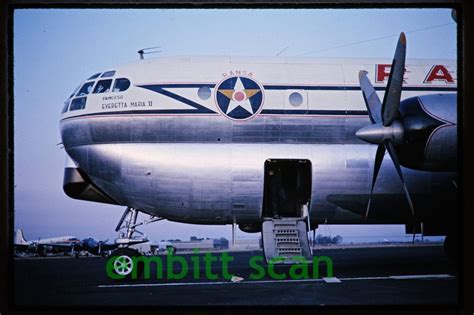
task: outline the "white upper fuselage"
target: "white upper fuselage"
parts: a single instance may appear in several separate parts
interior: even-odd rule
[[[228,118],[233,118],[219,108],[215,88],[227,78],[237,76],[250,78],[261,86],[263,97],[263,105],[258,110],[260,114],[274,114],[278,111],[292,110],[294,114],[324,114],[334,110],[365,111],[365,105],[359,88],[358,75],[360,70],[365,70],[382,100],[383,88],[387,83],[391,59],[335,59],[272,57],[161,57],[154,59],[147,59],[108,69],[103,71],[115,70],[115,75],[110,79],[127,78],[132,84],[127,90],[120,92],[92,93],[88,95],[86,104],[84,109],[68,111],[61,116],[65,118],[94,113],[103,114],[134,110],[158,110],[165,114],[173,114],[188,110],[190,115],[195,109],[187,100],[209,109],[208,114],[222,114]],[[404,88],[402,99],[412,96],[419,95],[455,91],[457,79],[455,60],[428,60],[414,59],[406,61],[406,70]],[[198,88],[207,84],[210,89],[210,97],[204,99],[198,95]],[[147,88],[139,87],[145,85],[163,89],[180,97],[171,97]],[[301,95],[301,105],[291,105],[289,97],[295,92]],[[93,90],[100,78],[89,82],[94,82]]]

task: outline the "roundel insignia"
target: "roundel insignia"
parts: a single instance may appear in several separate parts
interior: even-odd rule
[[[234,120],[245,120],[253,117],[259,113],[262,109],[264,100],[263,89],[256,81],[248,77],[240,76],[233,76],[225,79],[216,86],[216,91],[215,98],[218,109],[225,116]]]

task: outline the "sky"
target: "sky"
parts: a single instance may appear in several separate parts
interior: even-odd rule
[[[80,82],[95,72],[138,59],[137,50],[159,45],[162,52],[151,57],[186,55],[223,55],[256,56],[296,56],[364,58],[392,58],[398,34],[403,30],[407,35],[407,58],[457,59],[456,25],[452,19],[450,9],[254,9],[72,9],[16,9],[14,15],[14,167],[15,229],[22,228],[28,240],[63,235],[73,235],[80,238],[91,236],[101,239],[113,239],[117,236],[114,229],[125,207],[75,200],[66,196],[62,189],[65,153],[60,144],[59,119],[64,100]],[[187,239],[191,236],[206,237],[231,237],[231,226],[189,225],[162,221],[141,228],[151,240],[174,239]],[[333,226],[321,226],[316,233],[334,236],[380,238],[404,235],[404,226]],[[237,238],[255,237],[260,234],[249,234],[238,231]]]

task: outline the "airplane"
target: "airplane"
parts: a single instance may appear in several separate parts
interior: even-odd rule
[[[321,224],[405,224],[408,233],[421,231],[425,235],[447,235],[444,245],[449,256],[455,258],[458,239],[456,227],[458,197],[457,164],[457,80],[456,61],[449,60],[406,59],[407,37],[401,32],[393,59],[325,59],[306,57],[208,57],[186,56],[143,59],[95,73],[78,86],[65,102],[60,119],[60,133],[67,156],[63,188],[68,196],[75,199],[105,203],[127,207],[115,229],[122,232],[115,242],[120,247],[113,253],[129,257],[140,255],[127,247],[147,240],[146,236],[137,230],[138,226],[162,220],[196,224],[232,224],[234,237],[236,225],[244,232],[261,233],[267,262],[276,257],[285,257],[284,263],[291,263],[294,255],[308,257],[312,254],[307,235]],[[142,221],[137,220],[139,212],[150,216]]]
[[[22,229],[18,229],[15,233],[14,238],[14,248],[17,253],[28,253],[37,254],[41,256],[45,256],[49,253],[68,253],[72,256],[78,257],[80,251],[85,251],[93,255],[100,256],[105,256],[108,251],[116,249],[118,245],[114,243],[107,243],[107,240],[103,241],[99,241],[91,237],[80,240],[74,236],[65,236],[43,239],[39,239],[36,241],[27,241],[24,236],[24,233]]]
[[[18,228],[14,235],[14,250],[18,253],[30,253],[37,254],[41,256],[45,256],[49,253],[70,253],[73,257],[77,252],[77,250],[81,248],[81,241],[74,236],[63,236],[51,238],[41,239],[36,240],[38,241],[27,241],[24,236],[23,230]]]
[[[114,243],[110,243],[106,242],[109,240],[101,241],[99,241],[94,238],[90,237],[89,238],[83,239],[81,243],[81,250],[86,251],[91,254],[93,255],[100,256],[106,256],[108,251],[115,250],[118,246],[118,245]]]

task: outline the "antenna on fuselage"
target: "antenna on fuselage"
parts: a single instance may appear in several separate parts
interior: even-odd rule
[[[289,46],[287,46],[281,50],[276,56],[280,56],[285,50],[289,48]]]
[[[162,50],[156,50],[162,47],[158,46],[157,46],[155,47],[144,48],[137,51],[140,57],[140,60],[143,60],[145,54],[149,54],[162,52]]]

